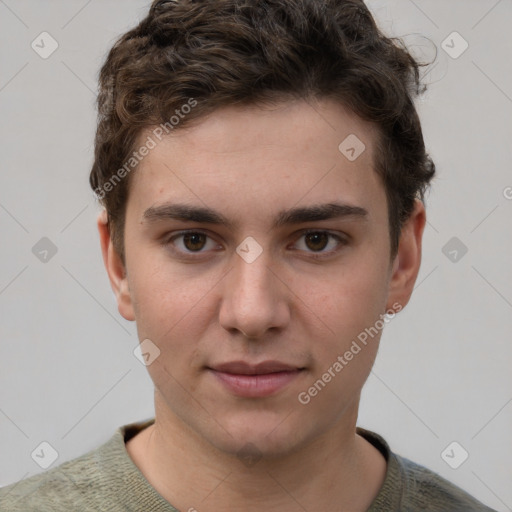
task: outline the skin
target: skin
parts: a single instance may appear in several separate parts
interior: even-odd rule
[[[421,200],[402,229],[398,254],[391,261],[385,190],[373,167],[376,129],[331,100],[320,100],[314,107],[303,101],[286,102],[271,107],[229,107],[167,136],[145,157],[134,174],[127,205],[125,235],[126,266],[122,263],[111,242],[104,212],[97,219],[105,265],[123,318],[136,321],[140,341],[148,338],[160,349],[160,355],[147,367],[155,386],[155,423],[126,443],[129,455],[155,489],[179,510],[205,512],[244,511],[367,510],[382,486],[387,466],[384,457],[355,431],[361,390],[369,374],[377,352],[381,331],[305,406],[298,401],[298,394],[313,385],[350,347],[353,340],[391,308],[404,308],[410,297],[421,263],[421,244],[426,218]],[[273,397],[245,398],[231,394],[205,367],[240,359],[254,364],[271,359],[306,368]],[[272,227],[278,212],[289,208],[340,202],[367,209],[366,219],[351,216]],[[167,202],[212,208],[232,222],[233,226],[169,219],[150,222],[143,212]],[[352,163],[337,148],[349,134],[357,134],[367,149]],[[248,264],[235,250],[250,235],[263,248],[259,258]],[[248,467],[236,453],[254,446],[260,460]],[[346,238],[345,245],[325,235],[304,236],[303,229],[327,232]],[[183,237],[172,238],[183,229],[205,232],[187,243]]]

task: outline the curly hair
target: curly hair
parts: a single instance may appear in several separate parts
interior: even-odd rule
[[[179,129],[222,107],[237,105],[254,105],[297,99],[333,99],[378,128],[374,166],[386,191],[392,258],[396,254],[403,222],[410,217],[416,197],[424,201],[424,195],[435,172],[435,165],[425,149],[422,130],[413,99],[425,90],[419,76],[420,63],[410,54],[401,39],[387,37],[381,33],[363,0],[155,0],[146,17],[135,27],[120,37],[110,50],[99,75],[98,114],[94,159],[89,183],[106,210],[112,244],[124,263],[124,224],[131,176],[125,162],[136,168],[133,152],[138,138],[144,129],[160,125],[166,129]],[[179,123],[169,121],[175,114],[179,114]]]

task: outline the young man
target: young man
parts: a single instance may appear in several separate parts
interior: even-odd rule
[[[362,0],[154,1],[148,16],[114,45],[101,71],[98,126],[91,185],[105,208],[97,220],[105,265],[122,317],[136,322],[144,360],[155,386],[155,419],[121,427],[107,443],[92,452],[1,491],[1,511],[127,510],[208,512],[255,511],[480,511],[491,510],[431,471],[393,453],[381,436],[356,426],[360,393],[374,362],[383,326],[408,303],[419,271],[425,215],[424,194],[435,171],[425,149],[413,98],[420,91],[418,65],[406,50],[380,33]]]

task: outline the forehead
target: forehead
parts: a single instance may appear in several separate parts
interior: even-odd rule
[[[377,130],[371,123],[365,122],[336,102],[326,100],[314,103],[300,101],[283,103],[270,107],[230,107],[217,110],[207,117],[158,138],[152,128],[147,129],[138,137],[141,144],[149,137],[156,143],[140,163],[132,178],[128,202],[139,211],[164,201],[174,201],[209,204],[216,203],[239,210],[243,203],[246,209],[261,210],[264,203],[269,208],[290,207],[298,203],[317,203],[338,200],[375,209],[385,199],[383,187],[374,169],[374,155]]]

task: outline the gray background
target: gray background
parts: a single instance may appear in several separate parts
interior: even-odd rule
[[[0,365],[0,486],[43,471],[30,456],[43,440],[49,442],[58,453],[57,464],[80,455],[106,441],[119,425],[153,416],[152,386],[145,367],[132,355],[137,342],[135,326],[120,317],[102,263],[95,222],[99,209],[88,186],[95,126],[94,97],[98,70],[113,40],[144,16],[149,0],[29,1],[0,0],[0,138],[1,142],[0,221],[2,256],[0,271],[1,350]],[[427,202],[428,223],[424,238],[424,258],[412,301],[385,329],[377,362],[364,390],[358,424],[383,435],[395,451],[440,473],[498,511],[511,510],[512,408],[511,364],[512,298],[512,199],[512,128],[512,2],[508,0],[381,0],[368,3],[386,33],[403,37],[417,55],[431,58],[437,45],[438,55],[435,63],[422,71],[431,87],[418,104],[427,146],[439,169]],[[49,32],[60,46],[48,59],[42,59],[30,46],[43,30]],[[440,454],[455,440],[470,454],[458,469],[451,469]],[[454,31],[458,31],[470,46],[458,59],[447,55],[441,44]],[[48,237],[57,248],[57,254],[42,263],[31,250],[42,237]],[[442,250],[453,236],[460,240],[456,262],[452,247]],[[447,41],[458,52],[462,43],[451,36]],[[469,250],[461,257],[461,243]]]

